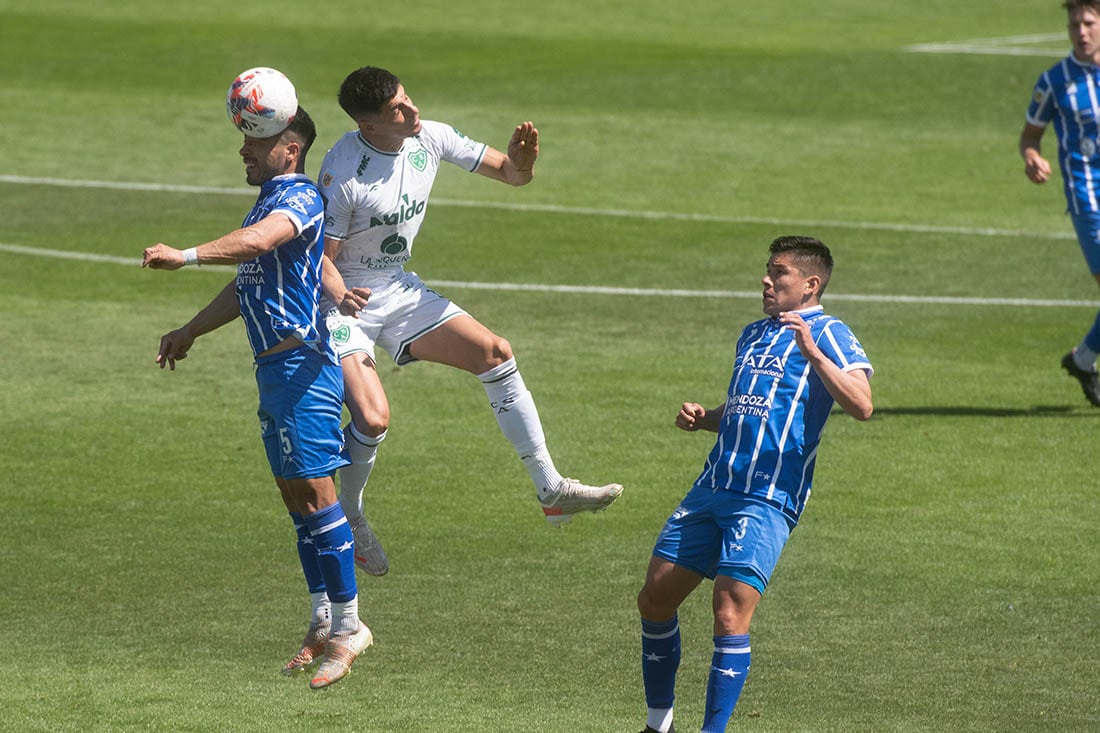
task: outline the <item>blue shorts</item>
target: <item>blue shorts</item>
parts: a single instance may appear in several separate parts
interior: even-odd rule
[[[274,476],[287,479],[314,478],[331,475],[340,467],[348,464],[341,425],[343,394],[342,369],[309,347],[303,346],[256,360],[255,370],[260,402],[258,411],[265,450]]]
[[[779,509],[748,499],[742,494],[726,490],[694,487],[669,518],[657,538],[653,554],[709,578],[722,574],[748,584],[763,593],[791,531],[788,521]]]
[[[1100,212],[1083,211],[1079,214],[1070,214],[1079,243],[1091,273],[1095,276],[1100,274]]]

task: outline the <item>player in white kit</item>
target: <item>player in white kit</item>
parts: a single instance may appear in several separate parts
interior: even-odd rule
[[[386,556],[362,514],[362,494],[389,422],[388,402],[373,361],[375,345],[387,351],[398,365],[421,360],[451,365],[474,374],[482,382],[499,425],[530,474],[547,521],[556,526],[569,521],[574,513],[606,509],[621,493],[621,485],[588,486],[559,474],[549,453],[534,401],[518,370],[510,344],[446,298],[427,288],[414,272],[405,271],[441,161],[510,185],[521,186],[531,182],[538,153],[538,131],[530,121],[516,126],[505,153],[466,137],[448,125],[422,119],[398,78],[386,70],[367,66],[352,72],[342,83],[338,102],[358,126],[338,140],[323,160],[318,182],[326,201],[326,224],[324,288],[329,307],[327,323],[344,370],[345,398],[352,420],[345,430],[353,464],[340,471],[340,500],[355,530],[357,566],[377,576],[389,570]]]

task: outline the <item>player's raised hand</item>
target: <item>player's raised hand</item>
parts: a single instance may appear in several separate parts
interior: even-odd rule
[[[195,340],[188,329],[184,327],[170,332],[161,337],[159,351],[154,361],[163,369],[166,365],[174,371],[176,361],[184,359]]]
[[[343,315],[351,317],[357,316],[360,310],[366,306],[372,292],[369,288],[363,287],[355,287],[346,291],[338,306],[339,312]]]
[[[539,154],[538,141],[539,134],[537,129],[531,121],[526,121],[516,126],[508,146],[508,156],[517,172],[527,172],[532,169]]]
[[[159,269],[174,270],[183,267],[185,263],[182,251],[168,246],[162,243],[158,243],[152,247],[146,248],[143,254],[142,267],[148,267],[152,269]]]

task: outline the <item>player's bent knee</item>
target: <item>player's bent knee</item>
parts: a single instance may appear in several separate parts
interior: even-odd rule
[[[489,356],[490,369],[513,358],[513,352],[510,344],[506,339],[494,335],[494,339],[491,345]]]
[[[353,422],[357,431],[364,435],[373,438],[377,437],[388,430],[389,420],[389,414],[388,411],[383,414],[373,414],[359,418],[353,418]]]
[[[646,620],[658,622],[668,620],[676,613],[677,607],[654,594],[650,586],[645,585],[637,596],[637,605],[640,616]]]
[[[365,399],[360,395],[346,392],[345,399],[353,424],[358,432],[369,437],[376,437],[387,430],[390,420],[390,412],[387,399],[377,400]]]

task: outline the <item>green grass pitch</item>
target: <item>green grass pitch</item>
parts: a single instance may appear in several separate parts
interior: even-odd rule
[[[351,3],[0,0],[0,477],[0,731],[634,732],[644,725],[635,598],[656,532],[699,471],[711,441],[672,427],[681,401],[720,402],[740,326],[759,315],[758,288],[769,240],[783,233],[819,235],[839,261],[825,306],[857,331],[875,366],[875,418],[864,424],[834,415],[822,444],[814,496],[753,622],[754,666],[730,730],[775,732],[1082,731],[1100,729],[1100,498],[1093,451],[1100,417],[1057,363],[1088,327],[1100,300],[1065,219],[1059,182],[1036,188],[1025,180],[1015,146],[1033,81],[1063,49],[1064,15],[1056,0],[890,3],[831,0],[805,6],[720,0],[512,3],[421,0],[386,6]],[[157,241],[187,247],[236,227],[251,203],[222,101],[230,79],[248,66],[273,65],[293,78],[321,133],[309,171],[348,124],[334,100],[342,76],[365,63],[395,70],[424,115],[501,148],[515,123],[532,118],[543,136],[537,180],[519,191],[446,167],[416,247],[415,270],[512,342],[563,473],[627,486],[614,508],[555,532],[543,522],[525,473],[497,429],[476,379],[433,364],[381,369],[394,417],[366,501],[392,561],[389,577],[361,579],[361,611],[378,638],[344,683],[319,694],[277,672],[302,636],[307,608],[290,525],[268,474],[258,436],[249,352],[237,325],[206,337],[171,375],[152,365],[159,335],[187,319],[231,277],[227,270],[140,271],[140,250]],[[679,730],[699,729],[710,648],[709,584],[681,609],[685,645],[676,705]],[[962,43],[956,53],[917,53],[912,45]],[[129,183],[195,186],[196,190],[125,188]],[[531,285],[529,290],[475,288],[470,283]]]

